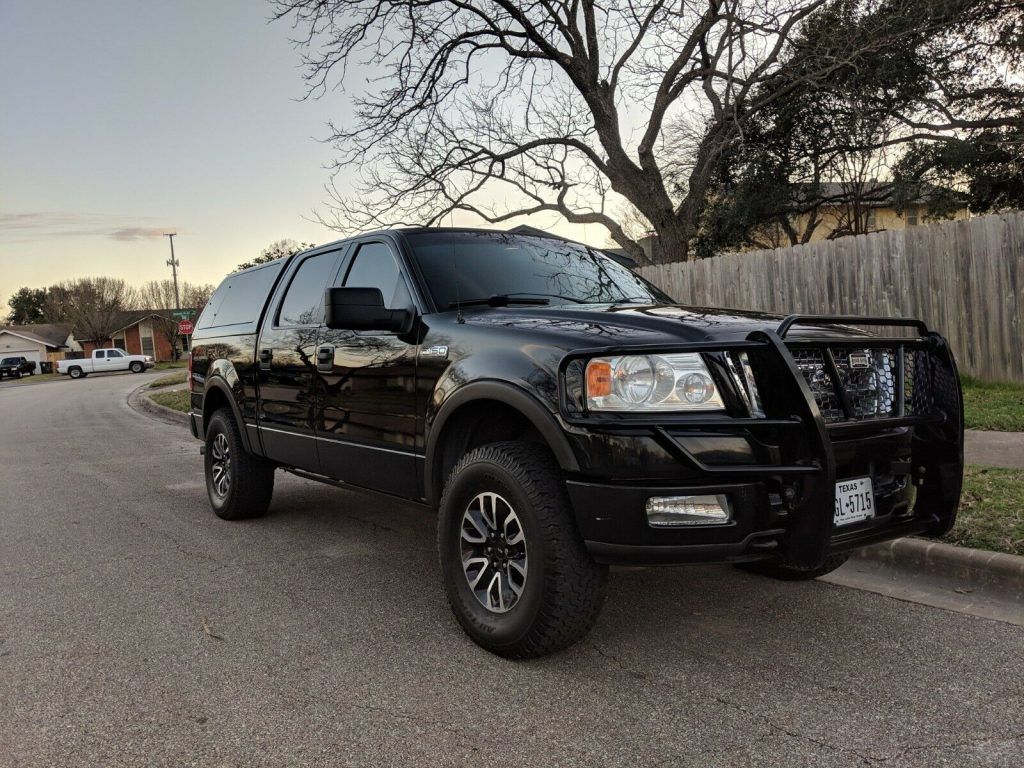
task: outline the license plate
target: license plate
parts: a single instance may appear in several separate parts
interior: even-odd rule
[[[875,502],[871,477],[864,477],[838,481],[836,485],[835,498],[834,525],[838,527],[869,519],[875,515]]]

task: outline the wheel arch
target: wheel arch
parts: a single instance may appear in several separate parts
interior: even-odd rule
[[[515,385],[497,381],[477,381],[463,386],[445,400],[431,421],[426,440],[424,475],[424,494],[428,503],[436,505],[440,498],[446,473],[467,450],[493,440],[487,439],[488,431],[477,429],[482,423],[493,429],[511,431],[515,436],[532,438],[546,445],[564,471],[572,472],[580,470],[577,459],[557,419],[538,399]],[[504,434],[495,440],[509,439],[509,434]]]
[[[238,426],[242,442],[247,453],[253,453],[245,425],[239,405],[232,389],[226,380],[219,376],[215,376],[207,379],[203,399],[203,439],[211,418],[215,411],[225,406],[229,407]]]

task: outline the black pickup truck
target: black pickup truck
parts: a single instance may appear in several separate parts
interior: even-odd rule
[[[0,380],[4,377],[15,378],[19,378],[23,375],[34,375],[36,366],[36,362],[23,357],[7,357],[0,360]]]
[[[353,237],[229,275],[197,321],[190,360],[191,430],[203,444],[207,489],[215,513],[228,520],[259,516],[269,508],[277,469],[330,484],[388,494],[439,510],[437,541],[445,589],[455,616],[473,640],[495,653],[522,659],[566,647],[590,630],[602,604],[608,565],[726,562],[782,579],[814,578],[840,566],[853,548],[909,534],[942,536],[954,523],[962,483],[962,400],[955,363],[945,340],[917,320],[776,315],[681,306],[638,276],[592,248],[559,239],[471,229],[401,229]]]

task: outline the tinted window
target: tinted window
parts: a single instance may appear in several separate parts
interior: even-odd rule
[[[324,309],[324,295],[337,267],[338,252],[329,252],[305,259],[300,265],[289,286],[280,308],[277,325],[282,326],[313,325],[322,322]]]
[[[484,299],[494,295],[503,295],[548,298],[551,304],[579,303],[584,304],[600,304],[625,302],[670,303],[671,299],[617,262],[583,245],[544,238],[485,232],[440,232],[407,235],[424,277],[439,309],[443,311],[458,300]]]
[[[284,263],[284,259],[280,259],[254,270],[235,274],[227,277],[211,298],[197,324],[197,328],[205,328],[256,323],[270,291]]]
[[[361,246],[358,251],[345,281],[345,287],[375,287],[380,289],[386,308],[405,308],[409,306],[410,299],[398,266],[389,247],[382,243],[369,243]]]
[[[95,352],[95,358],[105,359],[105,351],[100,350]]]
[[[114,350],[107,350],[107,358],[119,358],[123,356],[120,351]]]

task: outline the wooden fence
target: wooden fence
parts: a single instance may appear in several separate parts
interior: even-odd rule
[[[1024,211],[830,240],[789,248],[728,254],[716,258],[640,268],[639,272],[679,301],[689,305],[763,310],[780,313],[835,314],[917,317],[949,338],[962,371],[989,380],[1024,381],[1024,344],[1021,321],[1024,296]]]

